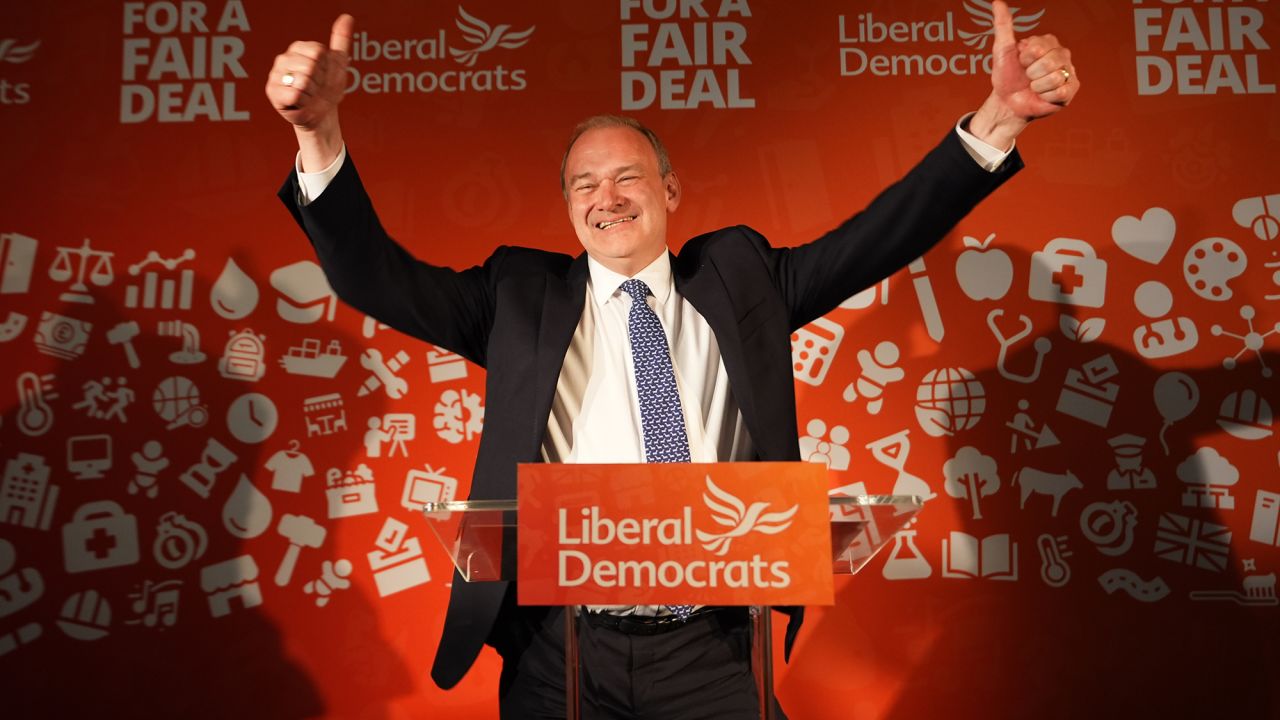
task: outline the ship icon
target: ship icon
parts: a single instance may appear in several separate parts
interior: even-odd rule
[[[285,355],[279,358],[279,362],[286,372],[293,374],[327,378],[334,378],[348,358],[342,352],[340,344],[337,340],[331,340],[325,348],[321,351],[321,340],[309,337],[299,346],[290,347]]]

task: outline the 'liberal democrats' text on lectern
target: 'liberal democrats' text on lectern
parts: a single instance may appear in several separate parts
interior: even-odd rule
[[[771,606],[831,605],[834,601],[833,575],[857,573],[924,506],[917,496],[846,496],[829,494],[827,468],[813,463],[524,464],[519,467],[517,498],[426,503],[422,512],[464,582],[517,581],[520,605],[565,605],[567,718],[579,718],[579,679],[577,615],[583,606],[653,605],[746,606],[752,610],[753,668],[759,690],[762,718],[772,718],[773,694]]]

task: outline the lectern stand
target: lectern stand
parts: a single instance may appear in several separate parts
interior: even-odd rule
[[[516,500],[475,500],[424,504],[423,512],[433,533],[448,554],[465,582],[515,580],[515,545],[518,522]],[[829,498],[830,532],[834,575],[850,575],[856,573],[923,508],[923,501],[917,496],[838,496]],[[753,665],[759,690],[762,719],[773,720],[772,631],[768,607],[754,605],[750,607],[753,626]],[[567,720],[575,720],[579,717],[577,618],[578,606],[568,606],[565,613]]]

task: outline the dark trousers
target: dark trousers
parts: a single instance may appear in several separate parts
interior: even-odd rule
[[[606,628],[596,628],[579,618],[581,716],[585,720],[758,720],[760,712],[751,662],[750,626],[745,609],[727,609],[695,617],[674,630],[656,635],[633,635]],[[563,611],[559,608],[513,608],[520,616],[519,623],[507,623],[508,631],[494,644],[505,659],[498,692],[501,720],[565,718]]]

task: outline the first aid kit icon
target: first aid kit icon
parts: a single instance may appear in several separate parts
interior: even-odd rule
[[[111,501],[97,501],[81,505],[74,514],[72,521],[63,526],[64,564],[68,573],[76,573],[136,564],[139,560],[137,524],[135,516],[127,514],[119,504]]]
[[[1105,300],[1107,263],[1096,256],[1094,248],[1082,239],[1058,238],[1049,242],[1043,250],[1033,253],[1028,292],[1030,298],[1046,302],[1095,308],[1102,306]]]

